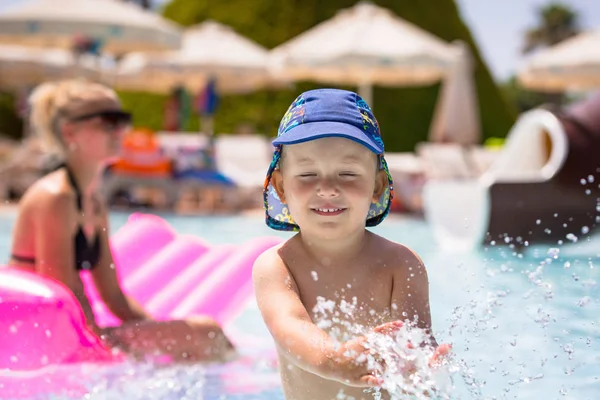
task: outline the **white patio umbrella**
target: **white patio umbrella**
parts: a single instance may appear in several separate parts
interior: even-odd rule
[[[455,143],[463,145],[474,145],[479,143],[481,137],[478,105],[476,88],[473,73],[473,59],[468,47],[463,41],[455,44],[460,51],[460,56],[445,78],[437,102],[429,134],[429,141],[440,143]]]
[[[325,83],[358,85],[361,94],[367,102],[372,103],[372,85],[401,86],[430,84],[442,78],[456,57],[456,51],[452,46],[424,30],[403,20],[389,11],[367,2],[361,2],[352,8],[341,10],[331,19],[320,24],[272,50],[273,72],[278,76],[301,80],[311,80]]]
[[[541,50],[529,58],[518,72],[517,76],[522,85],[531,89],[543,91],[582,90],[600,88],[600,30],[596,30],[579,34],[554,46]]]
[[[203,89],[210,78],[215,78],[217,91],[221,93],[241,93],[279,84],[272,78],[268,68],[269,54],[267,49],[235,32],[232,28],[213,21],[206,21],[184,31],[182,49],[155,55],[139,53],[127,55],[120,62],[114,83],[115,87],[122,89],[139,90],[163,93],[170,92],[175,86],[182,86],[192,91]]]
[[[96,80],[100,79],[101,71],[96,64],[96,60],[89,57],[83,57],[80,62],[76,63],[72,52],[60,49],[40,49],[21,46],[7,45],[0,45],[0,90],[25,88],[33,86],[50,79],[58,79],[70,77],[83,77]]]
[[[102,41],[101,50],[106,53],[119,54],[134,51],[160,51],[179,48],[181,39],[179,27],[153,12],[144,10],[136,5],[115,0],[29,0],[0,13],[0,44],[14,44],[41,47],[56,47],[66,49],[71,49],[76,38],[81,36]]]

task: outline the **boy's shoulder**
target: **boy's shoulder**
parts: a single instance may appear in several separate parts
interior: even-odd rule
[[[254,263],[254,268],[266,266],[277,264],[282,264],[283,262],[280,255],[279,256],[279,251],[286,242],[278,244],[267,249],[262,252],[256,259]]]
[[[423,265],[421,258],[417,254],[417,253],[404,244],[392,241],[376,234],[372,233],[372,251],[385,260],[393,261],[394,264],[399,265],[405,265],[409,264],[412,265],[416,264]]]
[[[289,240],[272,247],[266,250],[257,257],[253,265],[252,272],[252,278],[256,290],[257,285],[262,286],[266,282],[281,282],[290,289],[297,290],[296,284],[290,272],[287,267],[287,265],[280,253],[282,248],[284,247]]]
[[[253,273],[259,273],[268,274],[286,272],[286,274],[288,269],[287,266],[290,258],[297,258],[298,254],[297,246],[294,245],[294,237],[291,238],[265,250],[255,259],[253,266]]]

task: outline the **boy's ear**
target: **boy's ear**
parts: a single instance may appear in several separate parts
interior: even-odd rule
[[[386,172],[382,169],[376,173],[375,184],[372,202],[378,202],[385,190],[388,184],[388,180]]]
[[[271,178],[271,183],[276,192],[277,192],[278,196],[282,203],[285,203],[285,196],[284,191],[283,178],[280,170],[277,169],[273,171]]]

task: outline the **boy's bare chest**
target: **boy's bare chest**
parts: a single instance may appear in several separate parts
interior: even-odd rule
[[[350,266],[345,269],[340,268],[332,269],[321,268],[294,274],[294,278],[303,304],[314,322],[324,330],[339,337],[338,340],[346,340],[389,320],[393,279],[390,270],[385,268],[356,268]]]

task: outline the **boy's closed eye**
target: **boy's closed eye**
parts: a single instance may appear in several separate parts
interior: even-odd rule
[[[301,173],[297,175],[297,177],[302,178],[307,178],[316,177],[317,175],[316,173],[308,172],[304,173]]]

